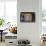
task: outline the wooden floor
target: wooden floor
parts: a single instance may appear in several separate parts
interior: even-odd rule
[[[0,46],[5,46],[5,42],[3,41],[4,42],[0,42]]]
[[[44,44],[40,45],[36,43],[37,44],[32,44],[32,46],[46,46],[46,44]],[[0,46],[5,46],[5,41],[1,42],[0,40]]]

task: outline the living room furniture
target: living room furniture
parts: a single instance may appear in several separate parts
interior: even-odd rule
[[[5,35],[5,46],[17,46],[17,34],[11,33],[9,31],[9,33]]]
[[[2,41],[2,32],[5,30],[0,30],[1,34],[1,43]]]

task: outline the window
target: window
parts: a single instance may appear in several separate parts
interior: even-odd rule
[[[6,1],[6,5],[5,3],[6,9],[6,15],[7,21],[12,22],[13,24],[13,21],[16,25],[17,23],[16,24],[17,20],[17,2],[15,1]]]
[[[46,0],[42,0],[42,30],[45,34],[46,30]]]
[[[6,23],[9,22],[10,22],[17,25],[17,0],[11,1],[13,0],[8,1],[10,0],[7,1],[7,0],[3,1],[0,1],[0,17],[3,17],[5,19]]]
[[[4,16],[4,2],[0,2],[0,17]]]

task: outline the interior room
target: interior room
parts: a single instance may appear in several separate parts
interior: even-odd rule
[[[46,0],[0,0],[0,46],[46,46]]]

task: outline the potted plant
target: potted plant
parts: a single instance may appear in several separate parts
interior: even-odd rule
[[[5,21],[4,20],[3,18],[0,18],[0,27],[2,27],[3,26]]]

